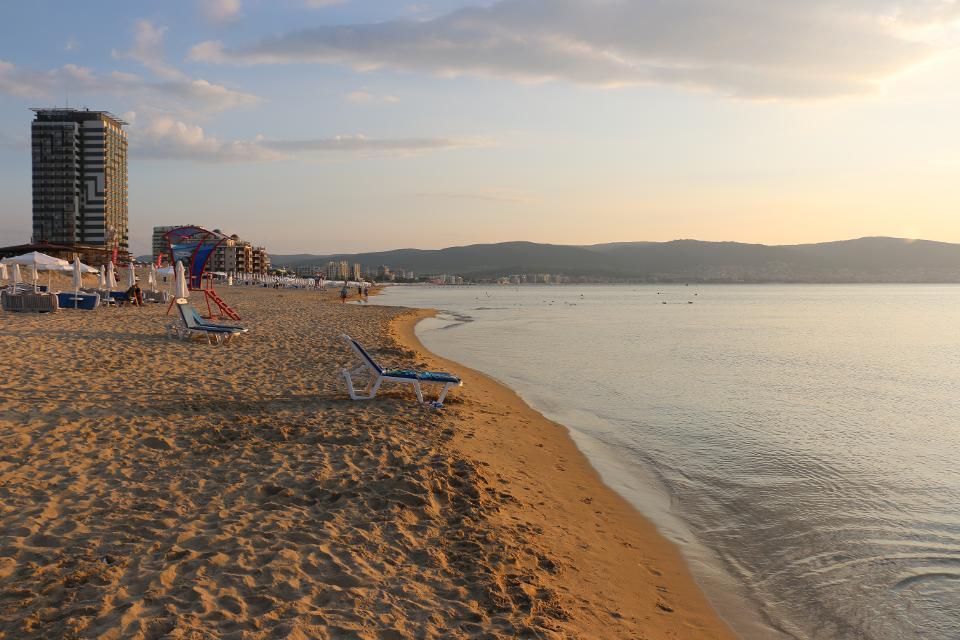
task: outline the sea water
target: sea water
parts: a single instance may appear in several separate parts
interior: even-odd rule
[[[712,603],[744,638],[835,638],[957,640],[960,631],[960,286],[896,285],[532,286],[392,287],[374,303],[435,308],[443,313],[418,325],[418,336],[431,351],[484,372],[515,389],[533,407],[565,426],[607,482],[655,522],[680,547]]]

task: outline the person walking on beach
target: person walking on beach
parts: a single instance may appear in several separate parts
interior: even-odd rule
[[[345,303],[349,292],[348,286],[346,282],[344,282],[344,284],[340,292],[340,296],[342,303]]]

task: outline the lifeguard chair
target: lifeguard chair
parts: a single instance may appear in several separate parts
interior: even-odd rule
[[[204,272],[213,252],[229,237],[217,231],[210,231],[197,226],[181,226],[168,231],[164,235],[170,249],[172,264],[182,262],[186,270],[186,278],[189,291],[203,292],[208,312],[207,318],[214,318],[213,307],[218,310],[216,314],[220,319],[227,318],[240,321],[239,315],[220,298],[213,288],[213,275]],[[172,307],[172,302],[168,312]]]

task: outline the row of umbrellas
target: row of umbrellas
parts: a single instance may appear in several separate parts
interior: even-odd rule
[[[42,270],[49,272],[71,272],[75,295],[82,287],[82,274],[87,273],[95,273],[99,275],[98,288],[102,290],[112,289],[115,278],[115,267],[112,261],[107,263],[104,269],[97,269],[82,263],[76,255],[71,265],[68,261],[38,252],[33,252],[23,255],[0,260],[0,280],[11,280],[14,285],[22,281],[20,270],[21,265],[31,267],[33,272],[33,283],[36,290],[38,272]],[[187,285],[185,270],[182,263],[178,262],[175,270],[171,268],[157,269],[155,265],[151,265],[147,277],[148,286],[155,291],[158,283],[158,275],[176,275],[174,293],[177,298],[185,298],[189,296],[189,289]],[[134,267],[131,262],[126,269],[126,286],[131,287],[137,282]]]
[[[72,273],[75,292],[82,288],[82,274],[99,274],[98,289],[110,289],[116,281],[114,264],[111,260],[104,269],[97,269],[81,262],[76,256],[72,263],[65,260],[34,251],[30,253],[0,260],[0,280],[11,280],[14,285],[23,281],[20,270],[21,265],[31,267],[33,274],[33,284],[36,289],[38,275],[39,271]],[[132,286],[137,282],[133,264],[127,266],[126,283],[128,287]],[[158,281],[158,271],[152,264],[148,277],[148,283],[154,291]],[[172,269],[168,271],[172,274]]]

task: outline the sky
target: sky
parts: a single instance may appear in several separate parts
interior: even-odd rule
[[[881,235],[960,242],[960,0],[289,0],[52,1],[0,3],[0,245],[27,242],[31,233],[29,107],[70,106],[111,111],[128,121],[131,249],[147,254],[153,225],[196,224],[235,233],[276,253],[338,253],[521,240],[567,244],[686,238],[788,244]]]

